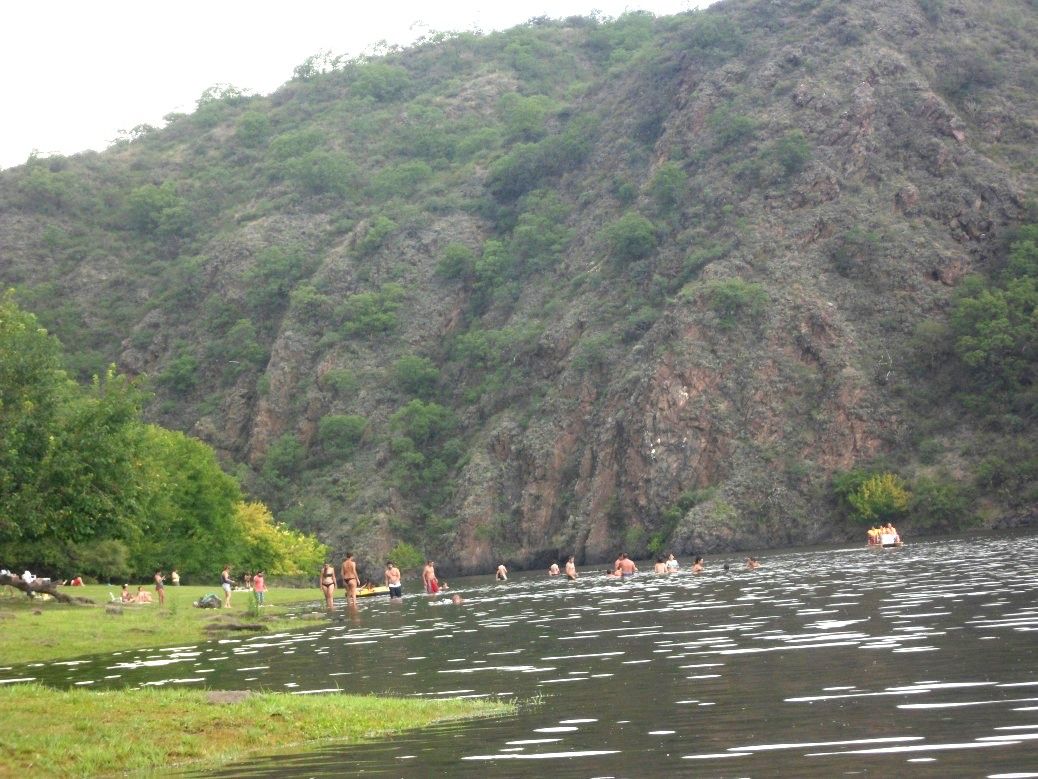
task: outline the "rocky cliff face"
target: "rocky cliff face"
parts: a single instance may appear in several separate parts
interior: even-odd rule
[[[0,240],[4,276],[86,354],[156,378],[154,414],[211,442],[285,519],[374,559],[406,540],[459,571],[482,571],[498,561],[537,566],[571,552],[586,563],[666,547],[682,553],[832,541],[858,533],[833,515],[830,475],[884,457],[914,473],[920,422],[912,333],[924,319],[941,319],[960,279],[997,261],[1034,188],[1034,13],[1029,3],[930,2],[725,2],[699,14],[656,20],[635,14],[607,24],[581,20],[535,25],[482,39],[464,35],[287,85],[270,98],[227,99],[103,155],[33,164],[4,174]],[[453,415],[436,433],[407,422],[400,412],[414,396]],[[403,374],[400,359],[421,356],[432,372],[423,388]],[[141,228],[132,217],[144,196],[156,198],[158,227]],[[347,440],[330,434],[334,417],[362,418],[364,432]],[[968,472],[952,455],[960,431],[946,429],[946,467]],[[180,207],[195,215],[191,229],[162,228]],[[443,259],[468,250],[453,272]],[[170,200],[152,194],[173,181]]]

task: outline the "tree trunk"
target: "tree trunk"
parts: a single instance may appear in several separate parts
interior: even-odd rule
[[[19,576],[9,575],[1,575],[0,580],[0,585],[9,585],[24,592],[28,595],[35,593],[45,593],[62,603],[72,603],[96,605],[93,601],[82,597],[73,597],[58,591],[58,585],[54,582],[49,580],[45,581],[38,579],[26,584]]]

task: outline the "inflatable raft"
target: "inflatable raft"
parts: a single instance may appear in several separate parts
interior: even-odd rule
[[[368,587],[366,588],[362,587],[357,590],[357,597],[366,597],[381,594],[389,594],[389,587],[385,585],[380,586]]]

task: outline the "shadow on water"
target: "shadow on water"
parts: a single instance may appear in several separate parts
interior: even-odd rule
[[[561,777],[682,775],[687,776],[1038,776],[1038,761],[1038,546],[1033,535],[919,543],[898,550],[832,549],[769,554],[758,571],[722,571],[718,559],[700,576],[643,574],[623,583],[589,572],[574,583],[530,573],[499,584],[486,578],[454,581],[466,600],[460,607],[414,594],[398,604],[372,598],[310,630],[145,652],[126,652],[82,663],[17,669],[50,684],[102,686],[184,684],[229,689],[259,687],[304,694],[338,690],[430,697],[485,697],[528,701],[515,716],[432,727],[368,745],[333,746],[297,755],[279,755],[238,764],[213,776],[510,776],[549,772]]]

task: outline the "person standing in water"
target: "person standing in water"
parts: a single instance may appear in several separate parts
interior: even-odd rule
[[[422,577],[426,593],[431,594],[436,594],[439,590],[438,581],[436,577],[434,560],[428,560],[424,568]]]
[[[335,569],[331,563],[327,562],[322,567],[320,574],[320,586],[325,597],[326,608],[330,610],[333,608],[333,602],[336,585]]]
[[[703,557],[699,556],[694,559],[692,570],[692,574],[698,574],[704,571]]]
[[[347,552],[341,567],[341,574],[343,583],[346,590],[346,599],[348,604],[351,600],[356,605],[357,591],[359,580],[356,564],[353,559],[353,552]]]
[[[571,555],[567,560],[565,567],[565,574],[569,580],[574,580],[577,578],[577,574],[574,560],[575,558]]]
[[[392,561],[387,561],[384,576],[384,582],[389,588],[389,594],[391,599],[398,599],[402,598],[401,574],[399,570]]]
[[[621,553],[616,564],[616,568],[621,574],[624,579],[632,577],[637,573],[638,569],[634,562],[627,557],[626,553]]]
[[[496,577],[497,581],[506,581],[508,572],[504,564],[502,562],[497,568],[496,573]]]
[[[557,562],[553,560],[550,565],[548,571],[548,576],[559,576],[560,572],[559,566]]]
[[[673,573],[679,571],[679,564],[675,557],[673,553],[669,553],[666,562],[666,568],[668,573]]]

